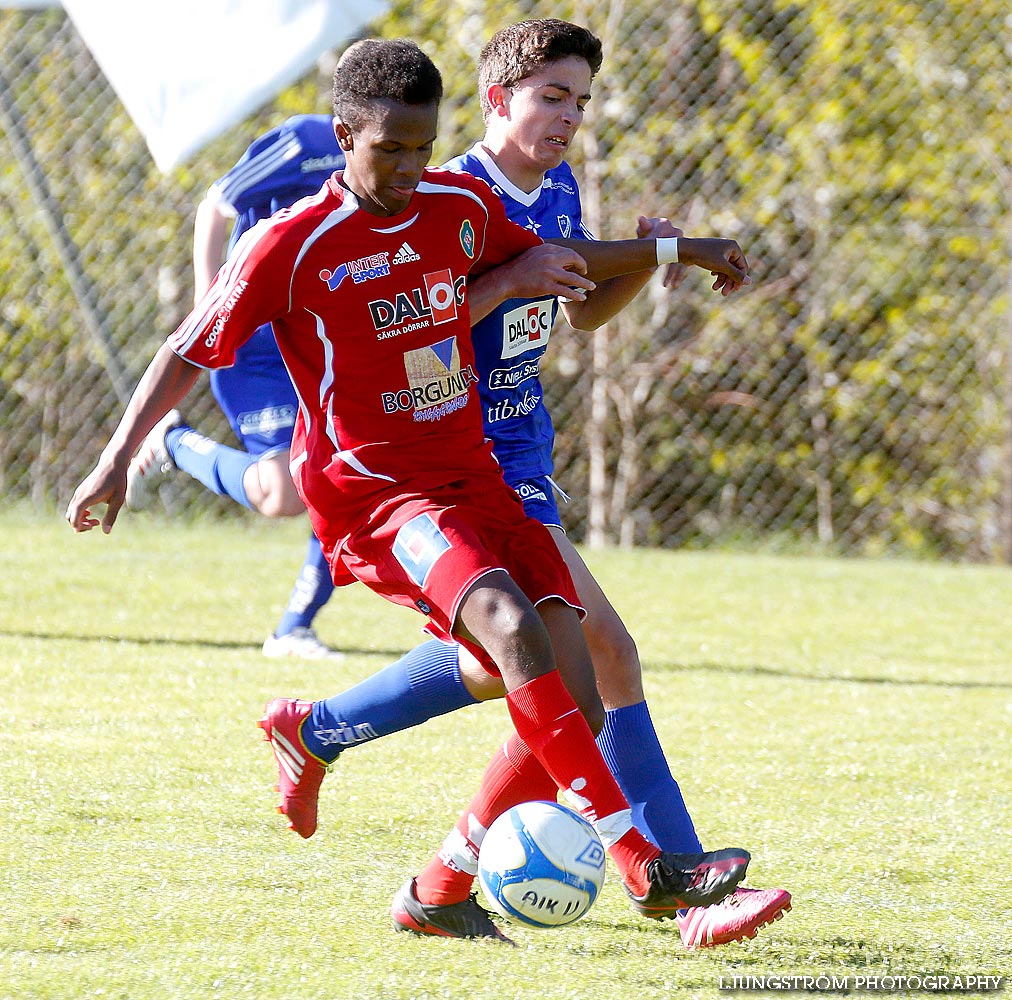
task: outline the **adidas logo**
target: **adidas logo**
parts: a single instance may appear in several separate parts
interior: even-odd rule
[[[411,247],[407,242],[404,242],[394,256],[392,262],[393,265],[401,264],[411,262],[419,261],[421,258]]]

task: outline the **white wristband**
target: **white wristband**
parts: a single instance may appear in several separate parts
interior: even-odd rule
[[[679,241],[677,237],[671,237],[667,238],[655,238],[655,248],[657,263],[659,265],[678,263],[678,243]]]

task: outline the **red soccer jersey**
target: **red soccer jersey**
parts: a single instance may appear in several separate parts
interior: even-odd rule
[[[384,218],[364,212],[335,174],[318,193],[262,222],[246,233],[200,303],[168,340],[172,348],[187,361],[208,369],[232,364],[236,349],[262,324],[270,321],[300,401],[291,454],[294,478],[310,511],[326,522],[332,544],[384,501],[405,491],[421,491],[488,468],[493,461],[483,434],[466,291],[467,274],[482,272],[541,242],[537,236],[507,220],[502,204],[485,183],[468,175],[428,170],[404,213]]]

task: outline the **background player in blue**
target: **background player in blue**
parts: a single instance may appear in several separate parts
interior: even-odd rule
[[[485,426],[508,483],[518,492],[529,515],[548,525],[588,610],[585,629],[607,717],[597,743],[631,805],[637,825],[663,849],[681,852],[700,852],[699,840],[652,724],[645,699],[637,647],[613,607],[563,530],[551,479],[554,432],[539,380],[539,366],[559,307],[556,298],[510,298],[473,327]],[[544,238],[592,239],[583,227],[578,184],[564,157],[582,122],[592,80],[601,64],[601,43],[587,30],[557,19],[516,23],[496,34],[482,51],[479,67],[480,94],[486,126],[485,138],[447,166],[485,178],[504,202],[508,216]],[[316,822],[316,794],[324,772],[317,761],[331,762],[344,747],[413,725],[443,711],[502,694],[502,689],[465,653],[454,649],[433,641],[420,646],[392,666],[337,697],[317,702],[292,736],[297,757],[287,762],[300,772],[294,783],[281,776],[282,807],[302,836],[310,836]],[[751,936],[790,907],[790,895],[782,890],[739,889],[723,905],[683,910],[677,923],[688,947],[716,944]],[[578,329],[593,329],[612,317],[641,290],[653,273],[653,269],[599,282],[582,300],[562,304],[569,322]],[[438,926],[441,909],[454,906],[455,835],[451,833],[439,855],[415,881],[429,919]],[[710,269],[736,245],[732,241],[680,239],[677,260]],[[681,235],[666,219],[640,217],[637,236],[676,239]],[[274,723],[296,703],[277,698],[264,721]],[[713,286],[727,295],[741,284],[718,277]],[[497,271],[498,280],[509,281],[510,264]],[[665,283],[675,285],[681,276],[669,271]]]
[[[188,427],[178,410],[171,411],[146,439],[129,469],[127,505],[135,509],[146,505],[159,478],[177,467],[210,489],[268,517],[290,517],[306,513],[289,472],[289,453],[298,401],[269,325],[264,325],[238,353],[233,367],[210,372],[210,385],[214,395],[242,446],[240,450],[215,441]],[[345,165],[330,115],[295,115],[253,142],[237,163],[212,185],[196,212],[193,257],[195,302],[199,300],[223,262],[227,242],[229,254],[239,237],[256,223],[305,196],[315,194],[331,174]],[[282,617],[262,648],[266,655],[335,658],[340,655],[319,640],[312,621],[335,589],[318,540],[311,534],[303,564]]]

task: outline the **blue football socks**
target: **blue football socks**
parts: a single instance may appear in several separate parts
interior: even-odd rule
[[[253,509],[247,497],[244,481],[246,471],[259,461],[259,456],[221,444],[202,435],[185,425],[181,425],[167,432],[165,439],[166,449],[177,467],[199,481],[215,494],[228,496],[245,507]],[[274,634],[280,637],[299,627],[309,627],[321,607],[329,600],[334,588],[329,568],[318,540],[311,536],[305,559],[283,615]]]
[[[607,712],[604,726],[596,740],[605,760],[630,804],[634,823],[647,838],[663,850],[684,853],[698,853],[702,849],[678,786],[672,776],[652,722],[646,701]]]
[[[304,743],[309,751],[323,761],[331,762],[346,748],[418,725],[432,718],[477,703],[462,682],[458,664],[458,647],[432,639],[413,649],[394,663],[341,694],[315,703],[301,730]]]
[[[304,561],[285,610],[274,634],[279,637],[287,634],[299,627],[310,627],[318,611],[329,599],[334,590],[334,586],[329,567],[319,541],[315,535],[311,535]]]
[[[226,446],[202,435],[184,424],[170,430],[165,437],[166,449],[177,467],[199,481],[216,495],[226,495],[247,508],[252,508],[246,494],[244,479],[246,471],[259,460],[250,453]]]

